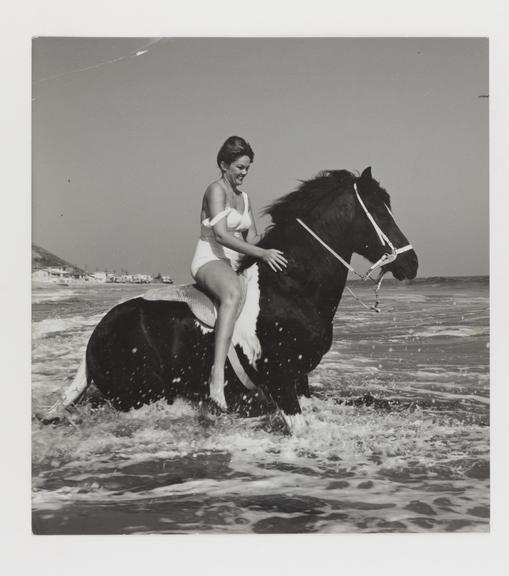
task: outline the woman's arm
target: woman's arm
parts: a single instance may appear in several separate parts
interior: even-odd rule
[[[228,232],[226,225],[226,217],[219,220],[213,227],[214,235],[218,243],[235,251],[264,260],[274,270],[281,270],[286,266],[287,262],[281,251],[274,249],[263,249],[234,236]],[[226,196],[224,191],[217,183],[213,183],[207,190],[205,194],[206,196],[209,215],[210,220],[225,210],[226,204]]]
[[[252,209],[251,202],[249,205],[249,212],[251,220],[251,226],[247,231],[245,237],[247,243],[255,245],[259,243],[263,236],[257,233],[257,230],[254,215]]]

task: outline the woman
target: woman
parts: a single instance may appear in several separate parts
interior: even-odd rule
[[[217,163],[221,171],[221,177],[209,185],[204,194],[201,211],[201,232],[191,266],[191,273],[197,284],[215,299],[218,311],[215,329],[215,340],[214,359],[209,381],[211,401],[223,410],[227,409],[224,393],[224,373],[226,358],[231,342],[235,322],[240,311],[241,295],[241,285],[236,273],[242,253],[265,261],[275,271],[280,271],[288,264],[282,252],[275,249],[264,249],[255,245],[261,238],[257,233],[253,214],[247,194],[239,189],[254,159],[254,154],[249,144],[242,137],[232,136],[225,141],[217,156]]]

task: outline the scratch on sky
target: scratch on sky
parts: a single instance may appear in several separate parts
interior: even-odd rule
[[[134,57],[138,57],[147,53],[157,44],[165,40],[164,38],[155,38],[142,46],[134,52],[130,52],[129,54],[115,58],[102,61],[96,64],[80,68],[78,68],[59,74],[41,79],[33,82],[33,86],[61,78],[79,73],[96,69]],[[35,101],[46,94],[41,94],[40,96],[33,97],[31,101]],[[69,83],[62,85],[61,87],[68,85]]]

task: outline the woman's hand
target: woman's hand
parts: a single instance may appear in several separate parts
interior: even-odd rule
[[[276,249],[264,249],[262,254],[261,259],[265,262],[271,267],[273,271],[282,271],[287,265],[287,261],[282,252]]]

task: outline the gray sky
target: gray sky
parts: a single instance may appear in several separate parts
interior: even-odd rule
[[[361,171],[370,164],[374,175],[391,194],[396,219],[415,247],[420,259],[420,276],[488,274],[488,99],[478,97],[488,94],[488,39],[392,39],[346,38],[324,39],[200,39],[36,38],[33,43],[33,242],[78,265],[101,269],[128,268],[130,272],[169,273],[179,282],[189,280],[188,269],[199,232],[199,210],[204,187],[219,175],[214,161],[220,144],[231,134],[242,135],[253,145],[256,160],[244,185],[257,211],[276,198],[294,189],[298,179],[311,177],[322,169],[341,168]],[[262,230],[269,220],[259,218],[258,227]]]

